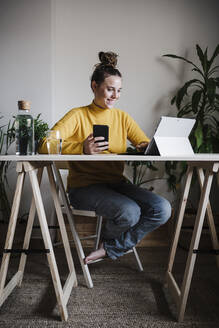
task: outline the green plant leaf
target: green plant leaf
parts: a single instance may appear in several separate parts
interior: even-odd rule
[[[212,78],[211,78],[206,81],[207,93],[208,99],[210,104],[213,105],[215,97],[216,85],[216,83],[214,79]]]
[[[199,149],[199,153],[213,153],[213,145],[211,140],[207,139],[205,142],[205,143],[202,144]]]
[[[191,61],[190,61],[183,57],[172,54],[167,54],[163,55],[163,57],[167,57],[171,58],[178,59],[182,60],[190,64],[196,68],[194,69],[192,70],[196,70],[198,72],[204,77],[204,75],[197,65],[196,65]]]
[[[183,57],[172,54],[166,54],[162,56],[164,57],[168,57],[176,59],[179,59],[184,61],[192,65],[197,68],[197,66],[192,62]]]
[[[4,133],[1,129],[0,132],[0,153],[2,153],[2,151],[4,140]]]
[[[146,161],[148,162],[145,162],[147,167],[153,171],[158,171],[158,168],[155,166],[154,165],[151,161]]]
[[[176,100],[176,96],[174,96],[171,100],[171,105],[173,105],[174,104]]]
[[[177,181],[177,183],[180,183],[182,179],[182,178],[186,172],[188,167],[188,166],[187,162],[183,162],[185,161],[181,162],[180,163],[180,172],[179,177]]]
[[[217,129],[218,120],[212,115],[205,115],[205,119],[208,120],[210,120],[214,128],[215,126]]]
[[[41,119],[40,118],[41,114],[40,112],[34,120],[34,134],[35,140],[39,141],[40,140],[46,136],[46,132],[50,129],[49,128],[48,124]]]
[[[197,149],[199,149],[203,142],[203,132],[202,127],[200,123],[200,121],[199,121],[195,130],[194,134],[196,141],[196,145]]]
[[[215,66],[208,72],[208,78],[216,72],[218,71],[219,65]]]
[[[219,87],[219,77],[218,77],[214,79],[217,87]]]
[[[179,111],[177,115],[179,117],[183,117],[188,115],[186,114],[192,113],[192,109],[190,101],[189,103],[182,107]]]
[[[204,80],[204,75],[202,71],[198,68],[193,68],[192,71],[198,72],[203,78]]]
[[[173,161],[175,162],[167,161],[169,162],[165,162],[165,168],[167,176],[167,180],[168,186],[169,189],[175,192],[176,190],[177,178],[176,171],[178,163],[178,162]]]
[[[4,161],[0,162],[0,210],[2,213],[5,222],[6,221],[7,222],[10,216],[10,204],[7,195],[6,189],[6,185],[8,185],[7,175],[7,171],[9,167],[11,162],[7,161],[8,162]],[[14,140],[13,125],[10,120],[7,125],[0,127],[0,153],[4,153],[6,155],[11,144]]]
[[[204,54],[203,52],[199,45],[197,43],[196,48],[197,54],[201,63],[203,70],[206,74],[207,71],[207,47]]]
[[[185,95],[187,95],[187,91],[188,89],[193,83],[200,82],[198,79],[193,79],[188,81],[183,85],[182,89],[181,87],[177,93],[176,98],[176,105],[178,109],[180,109],[181,103]]]
[[[218,44],[215,49],[213,54],[209,62],[210,68],[215,58],[218,56],[219,52],[219,44]]]
[[[203,90],[197,90],[193,93],[192,100],[192,111],[195,113],[197,113],[199,109],[199,105],[201,97],[203,93]]]

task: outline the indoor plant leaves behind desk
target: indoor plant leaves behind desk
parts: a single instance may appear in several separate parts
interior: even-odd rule
[[[1,161],[0,164],[0,205],[1,221],[8,222],[10,215],[11,207],[8,198],[6,189],[8,184],[7,175],[7,173],[10,163],[9,161]],[[6,125],[0,126],[0,154],[7,155],[10,145],[14,142],[15,138],[14,122],[8,121],[10,122]],[[4,117],[2,116],[0,118],[1,119]]]
[[[203,51],[197,43],[196,48],[196,52],[199,65],[194,63],[186,58],[172,54],[166,54],[163,56],[183,61],[192,67],[191,71],[195,74],[194,78],[186,82],[178,90],[171,101],[171,105],[175,105],[178,111],[177,117],[186,117],[195,118],[196,122],[190,136],[190,140],[195,153],[219,153],[219,94],[218,90],[219,86],[219,65],[215,64],[216,59],[219,54],[219,43],[213,52],[212,56],[208,56],[208,47]],[[180,169],[177,167],[177,163],[166,163],[166,170],[169,177],[168,181],[170,189],[176,189],[177,184],[180,183],[182,177],[186,170],[186,164],[183,163]]]

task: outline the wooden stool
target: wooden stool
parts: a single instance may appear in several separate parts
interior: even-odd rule
[[[88,288],[92,288],[93,284],[88,267],[88,264],[84,263],[85,254],[79,237],[75,227],[74,215],[89,216],[87,217],[97,218],[96,231],[95,235],[84,237],[85,239],[94,238],[95,240],[95,249],[97,249],[99,244],[103,218],[95,213],[95,211],[87,211],[75,209],[70,205],[60,173],[59,169],[68,169],[68,164],[65,162],[57,162],[53,165],[55,176],[56,176],[57,186],[60,192],[63,204],[62,206],[62,210],[67,216],[68,221],[72,234],[73,240],[75,244],[79,258],[79,259]],[[126,253],[134,252],[135,257],[137,262],[138,268],[140,271],[144,271],[139,257],[137,251],[135,247],[134,247]],[[90,264],[94,263],[98,261],[93,261],[88,263]]]

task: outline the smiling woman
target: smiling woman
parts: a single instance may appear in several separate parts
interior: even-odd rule
[[[104,82],[102,82],[99,86],[94,80],[92,83],[92,89],[95,95],[94,102],[95,104],[101,108],[112,108],[117,100],[118,100],[120,96],[121,86],[121,78],[117,76],[109,76],[105,78]]]
[[[101,63],[96,65],[96,69],[95,69],[91,78],[91,87],[93,91],[95,96],[94,100],[95,104],[101,108],[112,108],[114,105],[116,100],[118,100],[120,96],[122,81],[121,82],[122,75],[116,67],[117,63],[117,54],[110,52],[105,53],[100,51],[99,56]]]
[[[85,263],[107,256],[113,259],[117,258],[133,248],[147,234],[166,222],[171,214],[171,206],[167,200],[145,189],[129,184],[123,174],[124,168],[124,162],[97,161],[71,161],[68,178],[68,189],[70,202],[74,208],[81,210],[95,211],[97,215],[103,216],[106,220],[99,249],[85,257]],[[117,63],[117,54],[110,52],[99,52],[100,62],[95,67],[91,80],[91,87],[94,94],[94,99],[90,105],[72,109],[51,129],[60,131],[63,142],[62,149],[62,154],[82,154],[93,155],[103,153],[122,153],[126,151],[127,145],[127,139],[140,150],[146,146],[149,140],[134,120],[126,112],[114,107],[115,103],[119,98],[122,85],[122,75],[116,67]],[[103,126],[107,127],[108,142],[103,135],[93,136],[93,125],[99,125],[104,132]],[[47,152],[45,140],[41,147],[41,152]]]

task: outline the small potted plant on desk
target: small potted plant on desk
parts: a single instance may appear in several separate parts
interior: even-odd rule
[[[37,153],[38,147],[40,142],[46,135],[46,133],[49,129],[49,127],[47,123],[45,122],[40,118],[41,114],[41,113],[37,115],[37,116],[34,120],[34,130],[35,148],[35,153]]]

